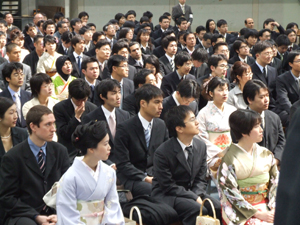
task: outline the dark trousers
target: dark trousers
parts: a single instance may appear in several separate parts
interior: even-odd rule
[[[125,189],[126,189],[130,190],[134,198],[140,195],[150,195],[151,193],[152,188],[152,184],[148,183],[144,181],[134,181],[132,188],[128,186],[126,182],[124,185]]]
[[[20,217],[16,223],[14,224],[17,225],[37,225],[37,224],[33,219],[26,217]]]

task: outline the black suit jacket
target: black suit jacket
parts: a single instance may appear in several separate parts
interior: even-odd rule
[[[154,167],[153,165],[154,176],[152,186],[152,191],[151,196],[160,200],[172,206],[176,198],[179,197],[189,199],[196,201],[199,196],[203,196],[206,192],[207,181],[206,180],[207,165],[206,160],[207,155],[206,152],[206,147],[205,143],[196,138],[193,139],[193,158],[192,169],[190,169],[182,149],[177,139],[173,137],[159,146],[154,156]]]
[[[96,105],[100,102],[96,100],[98,99],[97,94],[96,88],[97,86],[100,82],[100,80],[96,80],[95,86],[93,91],[92,92],[92,88],[90,94],[88,98],[88,101],[95,104]]]
[[[67,55],[68,55],[72,53],[72,47],[69,47],[67,53],[67,54],[66,53],[63,48],[62,43],[58,44],[58,47],[56,51],[61,54],[63,55]]]
[[[23,63],[27,65],[31,68],[31,71],[32,75],[36,74],[37,68],[37,64],[39,60],[39,58],[35,50],[34,50],[24,58]]]
[[[53,112],[56,120],[57,134],[58,138],[58,142],[64,145],[68,150],[69,158],[71,163],[72,163],[75,157],[79,152],[72,144],[71,140],[71,136],[72,134],[75,130],[77,126],[81,124],[75,117],[75,113],[74,108],[70,99],[66,99],[56,104],[53,108]],[[85,111],[82,116],[81,118],[82,118],[87,114],[97,108],[97,106],[87,101],[85,105]]]
[[[135,60],[130,56],[129,55],[128,64],[134,66],[136,68],[137,72],[138,72],[144,68],[142,67],[141,66],[137,64],[136,60]],[[149,56],[142,53],[142,56],[143,66],[145,66],[145,62],[144,64],[146,58]]]
[[[282,70],[280,74],[290,70],[291,68],[289,65],[288,60],[288,56],[289,52],[287,51],[286,51],[283,56],[283,58],[281,61],[281,57],[279,53],[277,52],[276,58],[278,58],[282,63]]]
[[[153,54],[158,58],[160,58],[165,55],[165,51],[162,46],[159,46],[157,47],[153,50]]]
[[[226,35],[226,40],[225,40],[228,45],[234,43],[234,41],[235,41],[237,37],[235,35],[228,33]]]
[[[127,111],[128,113],[129,111],[130,116],[134,116],[134,115],[138,114],[139,110],[139,106],[137,105],[135,96],[135,92],[132,93],[125,98],[123,104],[123,110]]]
[[[25,48],[31,52],[35,50],[35,48],[33,42],[34,41],[32,41],[30,36],[26,36],[24,39],[24,48]]]
[[[78,78],[84,78],[84,73],[83,75],[82,71],[79,71],[78,65],[74,56],[73,53],[71,53],[68,55],[71,61],[73,67],[72,76],[74,76]],[[87,59],[89,59],[89,57],[83,54],[83,56],[81,60],[81,62]]]
[[[277,74],[280,75],[282,74],[282,61],[276,57],[274,57],[273,59],[273,63],[272,61],[269,65],[273,67],[277,70]]]
[[[137,71],[136,67],[133,66],[128,64],[128,69],[129,69],[128,73],[128,77],[127,78],[133,81],[133,80],[137,73]],[[111,77],[111,75],[107,66],[105,66],[102,73],[100,73],[101,80],[106,79]]]
[[[163,77],[161,87],[162,92],[163,90],[164,96],[165,97],[166,97],[170,95],[176,90],[178,85],[180,82],[178,75],[176,71],[173,72]],[[185,79],[191,79],[196,80],[194,75],[189,74],[187,75],[186,75]]]
[[[271,31],[271,37],[275,42],[276,40],[276,38],[281,34],[285,34],[285,30],[284,29],[280,24],[278,28],[277,26],[277,28],[279,32],[273,31]]]
[[[185,5],[184,10],[185,8],[185,13],[184,15],[181,7],[178,3],[176,6],[172,7],[172,18],[175,22],[175,18],[179,18],[178,17],[183,15],[190,24],[192,24],[193,20],[193,17],[190,16],[190,14],[193,14],[190,6],[186,4]],[[191,25],[189,28],[189,31],[191,31]]]
[[[96,55],[95,48],[96,47],[92,47],[91,49],[90,47],[90,50],[84,53],[86,55],[90,57],[94,57]]]
[[[163,120],[158,118],[154,118],[152,128],[149,146],[147,149],[144,131],[141,121],[137,115],[118,125],[115,138],[115,160],[117,164],[118,171],[117,172],[118,177],[123,184],[126,183],[130,186],[136,181],[142,181],[146,177],[145,173],[147,172],[148,176],[153,176],[152,171],[154,153],[160,144],[161,144],[168,139],[168,132]]]
[[[268,86],[270,93],[270,100],[269,109],[272,110],[275,108],[276,90],[276,80],[278,76],[277,74],[277,70],[275,68],[268,65],[267,66],[267,72],[268,82],[266,79],[257,64],[255,63],[251,65],[251,70],[252,68],[253,75],[252,79],[257,79],[261,81],[267,85],[265,86]]]
[[[175,101],[172,95],[169,96],[163,99],[163,108],[162,112],[160,116],[160,118],[164,120],[165,118],[165,114],[172,108],[176,106],[177,106]],[[196,117],[198,114],[198,106],[196,101],[194,101],[190,103],[189,106],[191,108],[195,115]]]
[[[240,59],[236,53],[232,58],[229,59],[228,63],[233,64],[237,61],[240,61]],[[246,57],[247,59],[247,64],[250,65],[254,64],[255,63],[255,59],[252,57],[248,56]]]
[[[20,99],[21,103],[21,109],[25,103],[31,99],[31,93],[23,90],[20,90],[20,95],[21,95]],[[26,122],[24,118],[22,110],[19,111],[21,111],[21,121],[18,117],[17,124],[15,124],[19,127],[21,127],[25,128],[26,126]],[[0,93],[1,98],[2,97],[6,97],[9,98],[13,100],[12,96],[8,89],[5,89],[4,91]]]
[[[48,142],[46,149],[46,164],[45,175],[42,174],[36,159],[29,146],[27,139],[7,152],[2,158],[2,164],[0,170],[0,203],[1,207],[7,210],[5,216],[7,220],[4,224],[13,225],[17,222],[18,217],[25,217],[32,218],[36,215],[39,215],[45,205],[45,204],[42,198],[51,188],[54,183],[59,180],[69,167],[67,149],[59,143],[53,142]],[[55,211],[51,209],[46,213],[49,215],[55,213]]]
[[[173,72],[172,66],[171,66],[170,62],[166,56],[167,55],[163,55],[163,56],[159,58],[160,66],[160,71],[163,76],[169,74]],[[175,61],[174,63],[174,69],[175,67]]]
[[[89,113],[83,117],[82,122],[83,124],[87,123],[91,121],[104,121],[107,123],[107,127],[109,128],[105,115],[101,106]],[[117,126],[121,123],[129,119],[130,118],[130,114],[128,112],[118,108],[115,108],[116,124]],[[109,143],[111,147],[111,150],[109,158],[110,161],[114,162],[114,142],[115,142],[112,136],[110,129],[107,130],[109,130]]]

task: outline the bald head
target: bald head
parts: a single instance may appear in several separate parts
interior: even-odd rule
[[[254,29],[254,20],[252,18],[248,18],[245,20],[245,24],[246,28],[253,29]]]

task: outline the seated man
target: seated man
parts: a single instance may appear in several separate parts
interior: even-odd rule
[[[213,202],[217,217],[221,222],[221,206],[218,200],[212,199],[206,192],[207,181],[206,180],[207,167],[206,158],[206,147],[205,143],[193,137],[199,133],[198,127],[199,123],[189,106],[176,106],[168,112],[165,122],[172,138],[160,145],[154,155],[153,171],[154,173],[152,193],[151,194],[154,198],[167,204],[174,208],[183,224],[184,225],[196,224],[196,218],[199,214],[199,210],[204,199],[209,197]],[[210,205],[207,201],[203,208],[203,214],[212,216],[213,212]]]
[[[115,140],[115,160],[118,168],[117,175],[124,187],[132,192],[133,196],[146,195],[150,195],[151,192],[153,175],[152,170],[154,153],[159,145],[168,139],[168,131],[163,121],[157,117],[161,115],[162,107],[163,95],[162,91],[153,85],[149,84],[145,84],[135,92],[137,101],[140,105],[140,109],[139,114],[118,125]]]
[[[203,48],[203,45],[201,44],[203,39],[203,37],[206,32],[206,28],[203,26],[201,25],[197,27],[196,30],[196,37],[197,35],[196,40],[196,45],[199,45],[200,48]]]
[[[265,29],[269,29],[271,33],[271,37],[273,40],[277,40],[276,39],[280,34],[284,34],[285,31],[283,27],[277,22],[273,19],[271,18],[269,18],[265,20],[263,24],[263,28]],[[274,26],[276,26],[279,32],[274,31]]]
[[[23,115],[22,110],[23,105],[28,101],[31,99],[31,93],[21,89],[22,86],[24,82],[23,66],[21,63],[13,62],[5,65],[2,71],[3,78],[8,85],[7,89],[6,89],[2,92],[0,92],[0,96],[2,97],[6,97],[11,99],[16,103],[18,115],[17,126],[20,127],[26,127],[26,122]]]
[[[59,43],[56,51],[61,54],[64,55],[69,55],[71,53],[72,49],[71,45],[71,41],[73,37],[73,34],[69,31],[67,31],[63,33],[61,37],[61,43]]]
[[[182,80],[187,79],[194,79],[195,81],[195,76],[194,76],[190,74],[189,73],[192,67],[192,59],[190,55],[186,52],[179,52],[175,57],[174,61],[176,70],[173,72],[163,77],[161,86],[161,90],[162,90],[164,94],[164,98],[170,95],[176,90],[178,85]]]
[[[98,107],[92,103],[87,101],[88,97],[90,94],[90,88],[88,84],[82,79],[76,79],[69,83],[69,99],[64,100],[58,103],[53,107],[53,111],[56,119],[56,126],[57,130],[58,142],[64,145],[68,150],[70,162],[72,163],[74,159],[80,152],[72,146],[71,138],[72,134],[75,130],[77,126],[81,124],[81,119],[84,115],[89,113]]]
[[[207,70],[208,70],[208,66],[207,63],[208,59],[208,55],[207,51],[206,51],[202,48],[197,48],[192,54],[191,56],[193,60],[193,66],[190,72],[190,73],[194,75],[196,79],[205,75]]]
[[[246,20],[245,18],[244,24],[245,22],[245,27],[249,29],[253,29],[254,27],[254,20],[251,18],[247,18]]]
[[[264,136],[262,142],[258,143],[261,146],[265,147],[273,153],[275,157],[277,165],[279,166],[281,161],[282,155],[285,145],[285,138],[281,122],[279,116],[268,109],[270,100],[268,87],[260,80],[249,80],[245,85],[243,91],[243,97],[245,102],[250,109],[260,114],[262,118],[263,136]]]
[[[228,25],[226,21],[227,20],[221,19],[217,21],[217,26],[219,33],[223,35],[224,36],[224,40],[228,45],[233,43],[235,41],[236,37],[233,35],[229,33],[227,33],[228,31]]]
[[[55,32],[53,36],[57,37],[59,41],[61,40],[61,36],[62,36],[64,32],[69,31],[69,29],[68,24],[64,21],[59,21],[57,24],[57,31]]]
[[[212,34],[209,33],[205,33],[202,40],[201,39],[199,44],[201,49],[202,48],[208,52],[206,53],[209,53],[209,49],[211,46]]]
[[[277,53],[276,57],[281,60],[282,64],[282,73],[283,73],[290,70],[289,64],[287,59],[288,57],[289,52],[287,51],[289,44],[290,46],[290,41],[287,35],[279,35],[275,40],[277,48]],[[279,73],[278,75],[280,75]]]
[[[84,26],[80,28],[79,33],[84,39],[85,44],[85,48],[84,53],[88,52],[90,49],[94,48],[93,44],[92,39],[93,34],[91,28],[87,26]]]
[[[231,58],[229,59],[228,63],[233,64],[237,61],[241,61],[246,63],[249,65],[253,65],[251,64],[255,63],[255,59],[253,57],[249,56],[249,48],[246,41],[244,40],[238,40],[234,42],[232,47],[234,50],[236,54]]]
[[[34,38],[37,34],[37,30],[34,24],[33,23],[29,23],[25,25],[25,30],[28,35],[24,39],[24,48],[25,48],[30,52],[34,51],[35,49],[34,42]]]
[[[165,55],[159,58],[160,66],[160,72],[161,72],[163,76],[168,74],[174,72],[175,68],[175,61],[174,63],[175,56],[177,52],[177,41],[176,37],[170,35],[165,37],[164,37],[161,42],[161,46],[162,46],[165,52]]]
[[[185,44],[186,48],[182,50],[187,52],[191,55],[193,53],[195,49],[199,48],[199,45],[196,46],[196,37],[194,33],[188,33],[190,32],[185,33],[183,37]]]
[[[128,63],[136,68],[137,72],[141,70],[144,66],[144,62],[146,58],[146,55],[142,54],[141,48],[139,43],[137,42],[132,42],[129,44],[130,56],[128,60]]]
[[[60,144],[52,141],[53,135],[56,130],[55,125],[55,118],[51,110],[45,106],[37,105],[30,109],[26,117],[29,135],[28,139],[19,144],[11,149],[4,155],[0,170],[0,206],[6,211],[4,219],[4,224],[24,225],[30,225],[55,224],[57,220],[55,210],[45,205],[43,198],[46,193],[51,189],[53,184],[60,179],[63,174],[67,171],[69,164],[67,149]]]
[[[160,118],[164,120],[166,120],[165,116],[168,111],[175,106],[184,105],[185,105],[189,106],[195,115],[196,117],[198,113],[198,105],[195,99],[199,99],[200,95],[200,87],[195,80],[187,79],[189,80],[184,80],[181,82],[179,84],[176,91],[170,96],[164,98],[163,103],[163,109]]]
[[[258,32],[258,37],[260,41],[265,41],[271,39],[271,31],[268,29],[263,29]]]
[[[253,29],[247,29],[244,35],[244,37],[247,42],[249,49],[250,53],[254,58],[255,54],[253,50],[253,48],[257,41],[258,37],[258,35],[259,35],[257,30]]]
[[[107,160],[107,164],[111,165],[113,161],[114,153],[114,141],[116,130],[117,125],[125,121],[130,118],[130,114],[126,111],[119,108],[121,102],[121,98],[120,83],[113,79],[107,79],[100,82],[96,89],[97,93],[99,96],[101,106],[89,113],[84,116],[82,120],[83,123],[87,123],[91,121],[104,121],[107,123],[109,130],[109,144],[111,148],[110,153],[109,160]]]

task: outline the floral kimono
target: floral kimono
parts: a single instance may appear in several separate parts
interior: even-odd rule
[[[258,210],[263,211],[273,209],[275,209],[275,201],[279,175],[273,154],[267,149],[256,144],[254,144],[252,155],[251,155],[239,146],[235,144],[232,144],[223,158],[218,171],[218,189],[221,202],[223,224],[230,225],[236,224],[247,225],[269,225],[271,224],[253,217],[253,216]]]
[[[208,168],[214,165],[216,161],[214,157],[215,156],[224,150],[231,144],[231,139],[229,123],[229,117],[236,109],[235,107],[228,104],[224,102],[224,108],[222,112],[213,102],[214,101],[209,101],[205,107],[201,109],[197,117],[199,124],[199,135],[202,140],[206,143],[207,149],[207,154]]]
[[[76,79],[76,77],[70,75],[67,81],[66,81],[58,74],[57,74],[52,77],[51,78],[54,85],[54,88],[55,94],[58,100],[61,101],[67,99],[69,95],[68,88],[70,82]]]
[[[95,172],[82,161],[83,157],[76,157],[73,164],[63,176],[59,182],[56,197],[57,220],[57,225],[98,225],[102,224],[111,225],[124,225],[124,218],[119,202],[116,186],[116,173],[112,168],[100,161],[99,162]]]
[[[45,73],[49,75],[51,77],[55,75],[57,71],[56,68],[56,59],[62,55],[56,52],[55,52],[54,56],[51,56],[49,53],[45,52],[44,52],[42,56],[39,59],[37,66],[37,73]]]

